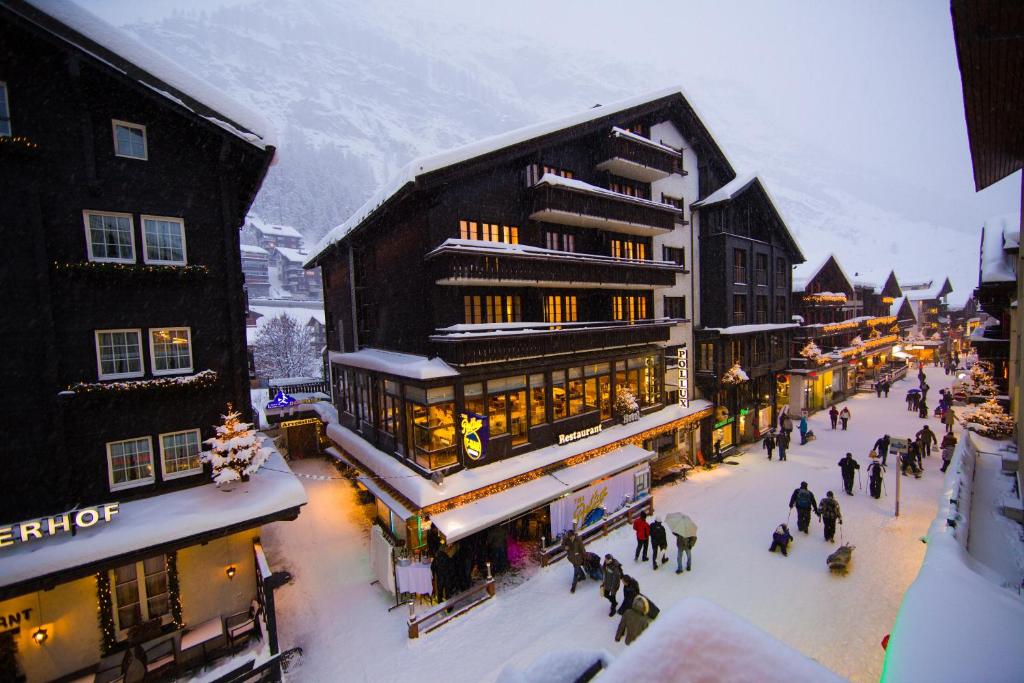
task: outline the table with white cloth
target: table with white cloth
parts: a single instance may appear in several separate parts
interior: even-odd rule
[[[430,563],[411,563],[406,565],[398,564],[395,568],[398,591],[405,593],[412,593],[422,595],[429,595],[433,593],[433,586],[431,568]]]

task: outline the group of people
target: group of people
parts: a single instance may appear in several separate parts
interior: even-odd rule
[[[840,412],[834,404],[829,411],[832,430],[835,430],[837,426],[837,422],[841,422],[842,426],[842,431],[847,431],[849,421],[851,417],[851,413],[848,407],[845,406]]]
[[[660,611],[653,601],[640,591],[639,583],[632,576],[625,574],[621,563],[609,553],[605,555],[604,561],[601,567],[602,574],[601,594],[610,604],[609,618],[613,618],[618,614],[620,619],[615,636],[616,643],[624,637],[627,645],[632,643],[658,615]],[[621,585],[622,591],[621,607],[618,601],[618,592]]]
[[[798,530],[808,535],[812,512],[823,522],[824,538],[827,542],[833,542],[836,530],[836,524],[842,524],[842,516],[840,507],[832,491],[828,491],[825,497],[818,501],[813,493],[809,489],[806,480],[792,493],[789,504],[790,509],[796,509],[797,515]],[[788,555],[788,548],[793,539],[787,524],[780,524],[775,530],[770,548],[770,553],[780,549],[782,555]]]
[[[658,561],[661,552],[662,564],[667,564],[668,558],[667,551],[668,545],[666,528],[656,516],[651,524],[647,522],[647,513],[642,511],[633,524],[637,542],[634,558],[634,562],[643,561],[648,561],[648,547],[650,546],[653,569],[657,570],[659,566]],[[682,557],[686,554],[686,561],[685,570],[690,572],[692,564],[692,549],[696,542],[696,536],[682,536],[673,532],[675,538],[677,554],[677,566],[676,573],[680,575],[684,571]]]
[[[891,386],[891,381],[887,378],[880,378],[875,382],[874,386],[878,399],[883,396],[888,397]]]

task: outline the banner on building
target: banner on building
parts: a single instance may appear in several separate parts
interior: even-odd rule
[[[636,481],[634,476],[637,472],[649,469],[646,464],[623,472],[598,483],[554,501],[550,505],[551,537],[555,538],[574,527],[574,521],[579,520],[578,529],[581,530],[621,508],[636,495]]]

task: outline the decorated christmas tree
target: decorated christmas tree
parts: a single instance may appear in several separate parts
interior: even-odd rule
[[[818,361],[822,355],[821,349],[812,341],[808,341],[806,345],[798,352],[800,356],[809,360]]]
[[[990,396],[994,396],[999,392],[991,376],[991,366],[985,362],[978,362],[972,366],[970,373],[963,386],[967,393],[973,395]]]
[[[266,461],[269,456],[269,450],[262,448],[256,433],[251,424],[239,421],[240,413],[232,409],[232,405],[228,403],[228,413],[222,416],[224,424],[216,427],[216,436],[205,441],[212,449],[201,454],[202,460],[211,464],[213,468],[212,479],[218,485],[235,481],[247,481],[250,475],[255,473]]]
[[[627,415],[639,411],[640,407],[634,395],[625,387],[619,386],[616,392],[615,409],[618,415]]]
[[[858,335],[852,339],[850,343],[851,347],[856,347],[863,346],[864,342],[860,335]]]
[[[749,376],[747,374],[741,367],[739,363],[736,363],[722,376],[722,384],[727,385],[735,385],[749,380]]]
[[[969,415],[965,417],[964,421],[970,429],[984,436],[992,438],[1004,438],[1012,435],[1015,425],[1014,419],[1007,414],[999,403],[994,399],[989,399]]]

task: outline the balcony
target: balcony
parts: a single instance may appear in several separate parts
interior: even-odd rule
[[[615,175],[647,183],[662,179],[673,173],[687,174],[682,169],[682,154],[671,148],[625,130],[614,127],[607,140],[604,157],[606,159],[597,165],[596,169],[607,171]]]
[[[670,262],[611,258],[613,257],[557,251],[522,245],[450,239],[427,255],[436,283],[443,285],[470,286],[565,287],[582,288],[645,289],[674,286],[677,273],[684,272],[684,267]]]
[[[532,189],[531,219],[558,224],[606,230],[634,235],[655,236],[671,232],[681,211],[673,206],[620,194],[579,181],[566,179],[546,173]]]
[[[645,345],[669,341],[670,331],[675,322],[668,318],[639,320],[632,323],[625,321],[601,321],[551,324],[542,322],[468,325],[458,325],[440,330],[429,338],[434,350],[444,361],[456,366],[462,366],[536,358],[613,348]]]

